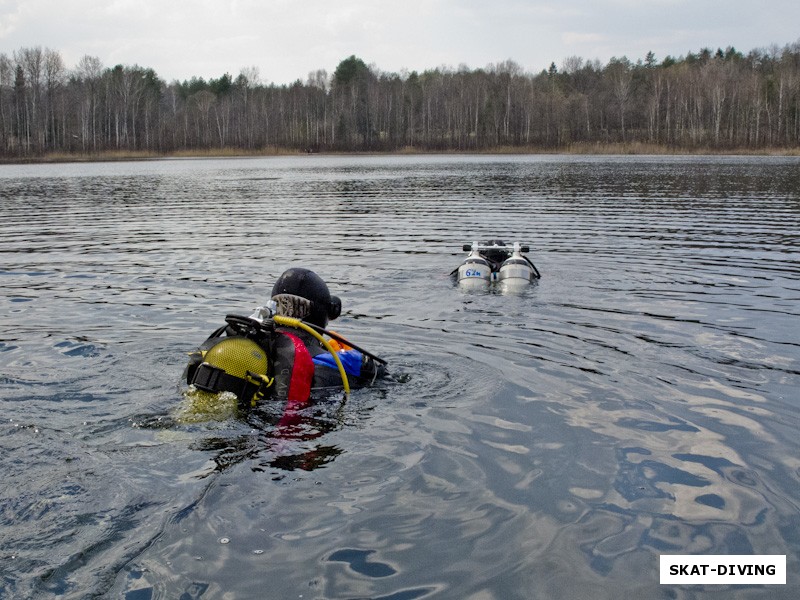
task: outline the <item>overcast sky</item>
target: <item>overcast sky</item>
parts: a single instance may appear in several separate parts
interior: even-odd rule
[[[332,73],[341,60],[353,54],[384,72],[420,71],[441,66],[478,68],[511,59],[528,72],[537,72],[554,63],[560,68],[564,59],[573,55],[605,63],[612,57],[626,56],[635,62],[652,50],[659,61],[669,54],[676,57],[702,49],[732,46],[743,52],[776,44],[781,47],[800,40],[800,0],[411,0],[393,1],[371,0],[0,0],[0,53],[10,54],[22,47],[43,46],[60,52],[68,68],[74,68],[83,55],[97,56],[105,66],[135,65],[152,68],[165,81],[218,77],[227,72],[235,77],[244,68],[257,67],[261,83],[290,83],[322,68]]]

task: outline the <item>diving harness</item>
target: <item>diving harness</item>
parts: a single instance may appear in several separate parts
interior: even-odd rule
[[[251,407],[266,396],[274,381],[268,374],[270,367],[264,347],[269,347],[275,332],[275,325],[303,330],[316,338],[332,356],[341,378],[345,395],[350,393],[349,381],[343,365],[334,348],[320,333],[326,333],[334,339],[345,341],[341,337],[320,327],[304,322],[299,319],[276,314],[276,302],[270,301],[266,307],[258,307],[250,317],[230,314],[225,317],[226,324],[215,331],[197,352],[190,354],[195,365],[194,373],[189,372],[188,383],[201,390],[215,393],[226,391],[234,393],[241,401],[248,402]],[[351,346],[385,364],[383,360],[346,342]],[[235,334],[221,337],[226,330],[230,330]]]

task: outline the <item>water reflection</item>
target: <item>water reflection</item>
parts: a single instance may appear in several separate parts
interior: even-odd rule
[[[0,596],[261,597],[267,588],[276,597],[376,598],[701,597],[716,590],[660,587],[657,566],[659,553],[787,553],[790,584],[783,588],[720,588],[725,597],[791,597],[797,583],[799,454],[797,408],[800,168],[797,159],[664,157],[305,157],[219,161],[163,161],[101,165],[1,166],[0,321],[6,334],[0,344],[0,441],[7,484],[0,493],[0,543],[5,571]],[[342,318],[351,334],[410,375],[404,384],[354,392],[285,416],[282,405],[190,423],[175,412],[185,355],[223,310],[248,311],[283,269],[300,264],[314,268],[348,294]],[[463,292],[447,276],[462,258],[462,243],[494,238],[526,240],[544,279],[519,294]]]
[[[243,417],[245,424],[252,429],[248,434],[234,437],[208,437],[192,443],[192,449],[211,453],[216,467],[214,472],[221,472],[241,462],[248,462],[254,471],[263,471],[275,468],[287,471],[300,470],[309,471],[326,466],[344,451],[336,446],[316,443],[324,435],[343,426],[344,401],[326,400],[302,409],[287,409],[278,418],[265,411],[248,411]]]

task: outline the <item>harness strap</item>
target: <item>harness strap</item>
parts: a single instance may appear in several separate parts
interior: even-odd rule
[[[227,391],[235,394],[240,401],[250,401],[252,405],[257,398],[263,397],[267,388],[275,381],[266,376],[247,371],[247,379],[241,378],[228,374],[224,370],[204,362],[198,366],[190,383],[201,390],[216,393]]]

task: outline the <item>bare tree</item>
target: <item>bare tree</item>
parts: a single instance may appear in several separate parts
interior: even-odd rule
[[[66,81],[66,70],[60,53],[49,49],[45,49],[43,59],[43,79],[45,91],[44,104],[45,127],[44,132],[44,146],[55,149],[59,146],[64,146],[66,119],[66,108],[63,102],[62,88]],[[61,142],[58,144],[58,124],[61,124]],[[59,118],[57,121],[56,112],[57,108],[60,108]]]
[[[84,152],[90,149],[95,153],[98,149],[98,112],[100,84],[103,70],[102,64],[99,58],[85,55],[80,60],[75,70],[76,84],[81,88],[80,117],[80,131],[81,147]]]
[[[13,54],[18,70],[17,85],[22,75],[23,87],[17,92],[22,94],[23,118],[19,131],[23,140],[23,144],[26,152],[40,149],[43,145],[43,132],[39,126],[39,105],[41,94],[43,60],[43,52],[41,47],[23,48]]]
[[[6,108],[5,95],[5,88],[11,89],[14,79],[14,70],[12,61],[4,54],[0,54],[0,155],[4,152],[9,150],[10,136],[11,138],[11,116]]]
[[[626,111],[631,95],[632,76],[630,63],[628,59],[624,57],[621,59],[612,58],[607,68],[608,74],[612,88],[613,95],[617,103],[619,111],[621,138],[624,143],[626,139],[625,121]]]

